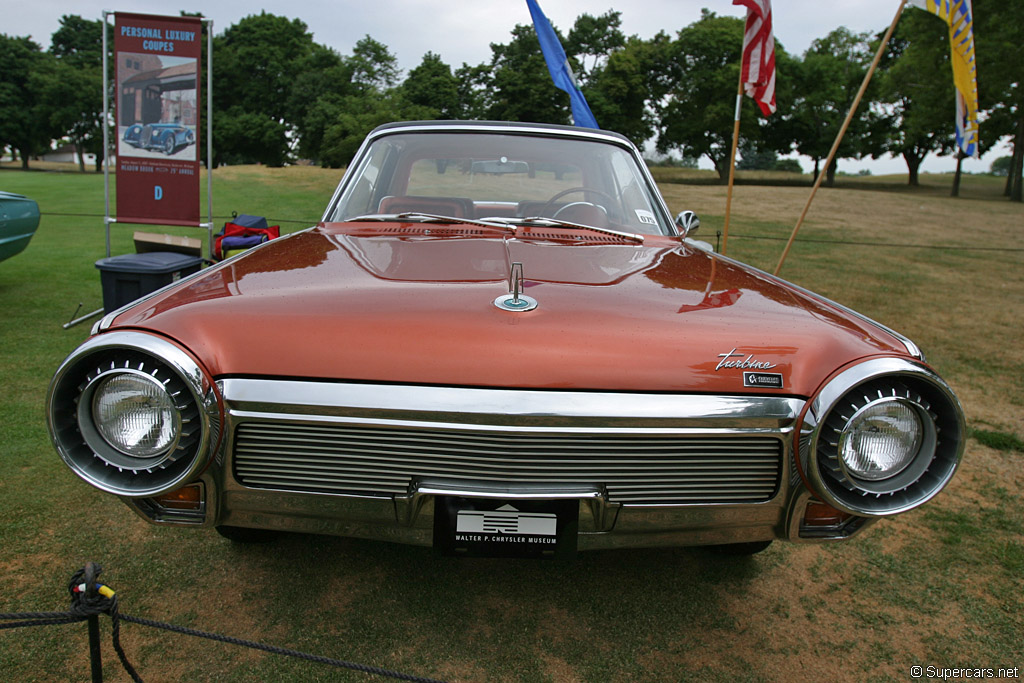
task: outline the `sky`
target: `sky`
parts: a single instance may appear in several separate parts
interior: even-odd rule
[[[247,0],[179,0],[180,4],[163,0],[31,0],[14,11],[3,12],[0,31],[11,36],[29,35],[46,49],[62,15],[77,14],[88,19],[101,19],[104,10],[177,16],[180,10],[199,12],[213,20],[216,35],[246,16],[262,11],[305,21],[316,42],[335,48],[342,55],[350,54],[357,41],[367,35],[385,44],[396,57],[404,73],[417,66],[426,52],[435,52],[454,69],[465,63],[473,65],[491,61],[490,43],[508,43],[514,25],[531,23],[525,0],[264,0],[258,3]],[[775,38],[789,53],[802,54],[814,40],[843,25],[855,32],[884,30],[893,19],[899,0],[776,0],[772,4]],[[635,0],[615,6],[608,0],[537,0],[551,23],[566,34],[580,14],[600,15],[613,8],[621,12],[623,33],[647,39],[663,30],[671,34],[697,20],[705,7],[721,15],[745,17],[745,9],[726,0]],[[840,160],[839,170],[854,173],[866,168],[874,174],[907,172],[903,159],[884,158],[877,160]],[[979,160],[964,160],[964,170],[974,172],[987,171],[993,159],[1010,153],[1001,144]],[[922,172],[945,172],[955,170],[955,158],[930,156],[923,164]],[[806,158],[800,160],[806,172],[812,165]],[[733,99],[734,91],[722,96]],[[950,117],[955,106],[950,101]]]

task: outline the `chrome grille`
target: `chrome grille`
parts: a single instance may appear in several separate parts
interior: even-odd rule
[[[778,489],[782,464],[783,442],[775,436],[718,436],[667,434],[615,434],[581,431],[507,431],[480,429],[450,429],[442,430],[355,425],[249,421],[239,424],[234,434],[233,459],[235,477],[245,487],[382,496],[407,493],[413,480],[421,478],[482,481],[507,484],[604,485],[612,502],[644,504],[754,503],[771,499]]]

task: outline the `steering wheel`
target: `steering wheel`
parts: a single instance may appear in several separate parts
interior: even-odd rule
[[[541,210],[541,215],[547,215],[557,201],[567,195],[578,192],[583,193],[592,193],[608,200],[610,206],[614,206],[616,199],[604,191],[583,186],[579,186],[566,189],[559,192],[550,198]],[[550,217],[557,218],[559,213],[570,206],[578,206],[582,204],[587,204],[597,207],[597,205],[589,202],[576,202],[562,207]]]

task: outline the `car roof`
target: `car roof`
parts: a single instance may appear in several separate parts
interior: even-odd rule
[[[543,134],[582,138],[603,139],[635,147],[631,140],[622,134],[613,131],[565,125],[521,122],[462,120],[436,120],[432,121],[412,121],[387,123],[377,127],[369,134],[368,140],[385,133],[401,130],[411,132],[421,131],[482,132],[492,132],[501,133],[520,132],[526,134]]]

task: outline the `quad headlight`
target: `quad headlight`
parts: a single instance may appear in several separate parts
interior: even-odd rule
[[[90,390],[91,400],[80,402],[79,411],[91,410],[91,414],[79,414],[79,423],[91,422],[103,442],[142,465],[148,459],[158,458],[168,453],[177,442],[181,434],[181,412],[172,400],[164,385],[152,376],[132,370],[116,370],[97,379],[95,388]]]
[[[877,481],[890,478],[905,470],[914,460],[919,453],[924,438],[925,428],[916,406],[900,398],[883,398],[870,403],[856,412],[839,434],[838,448],[840,464],[850,477],[870,481]]]
[[[853,367],[841,373],[826,385],[811,402],[803,419],[800,447],[801,466],[813,489],[830,505],[855,515],[872,516],[896,514],[916,507],[931,498],[948,483],[959,463],[963,450],[965,430],[963,412],[954,394],[942,380],[925,366],[899,359],[876,359]]]
[[[48,425],[57,450],[71,469],[91,484],[110,493],[132,497],[156,495],[184,484],[206,465],[219,437],[219,406],[213,386],[193,359],[178,347],[161,338],[137,332],[115,332],[90,339],[65,360],[52,381],[48,398]]]

